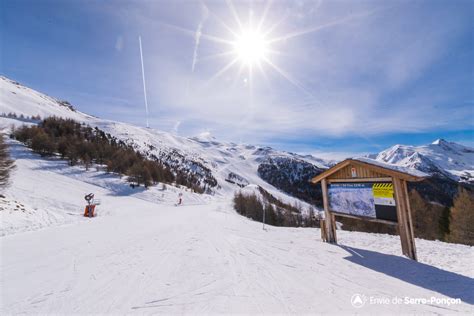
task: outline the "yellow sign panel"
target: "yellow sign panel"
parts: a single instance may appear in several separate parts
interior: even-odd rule
[[[393,184],[391,183],[374,183],[372,189],[374,198],[388,198],[393,199]]]

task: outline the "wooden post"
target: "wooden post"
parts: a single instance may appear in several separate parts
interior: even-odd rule
[[[327,235],[326,224],[324,219],[320,219],[320,224],[321,238],[323,242],[327,242]]]
[[[411,214],[408,197],[406,183],[405,181],[394,177],[392,181],[394,186],[394,192],[396,204],[398,224],[399,231],[402,249],[403,254],[408,257],[414,260],[417,260],[416,250],[414,236]]]
[[[331,221],[332,229],[334,240],[333,244],[334,243],[337,244],[337,240],[336,225],[336,221],[335,216],[332,212],[331,214]]]
[[[406,212],[408,225],[409,239],[411,247],[412,254],[411,258],[416,261],[417,261],[417,253],[416,249],[415,236],[413,226],[413,222],[411,209],[408,192],[407,186],[407,182],[404,180],[402,180],[403,193],[404,193],[406,204]]]
[[[332,243],[337,243],[336,229],[335,224],[335,219],[334,215],[332,215],[329,209],[329,202],[328,197],[327,182],[325,178],[321,180],[322,193],[323,197],[323,203],[325,214],[325,220],[324,222],[326,226],[326,234],[327,234],[326,238],[327,242]]]

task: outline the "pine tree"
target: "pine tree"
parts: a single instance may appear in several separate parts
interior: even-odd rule
[[[70,142],[70,140],[65,137],[61,137],[58,141],[57,149],[59,154],[60,154],[62,159],[64,159],[66,156]]]
[[[92,164],[92,159],[90,157],[86,152],[82,157],[81,160],[84,165],[84,166],[88,171]]]
[[[151,181],[152,179],[149,171],[145,166],[143,162],[136,161],[138,162],[135,163],[128,169],[127,174],[129,177],[129,182],[136,182],[136,183],[138,187],[141,183],[142,184],[147,188],[151,185]]]
[[[141,182],[142,184],[141,178],[142,168],[141,164],[137,163],[135,163],[128,169],[126,173],[128,176],[128,181],[132,183],[135,182],[137,186],[140,186]]]
[[[141,173],[142,181],[146,189],[147,188],[152,184],[152,178],[149,169],[144,166],[142,162],[142,169]]]
[[[31,148],[36,152],[43,156],[53,154],[55,151],[55,145],[54,143],[48,135],[42,130],[38,130],[31,140]]]
[[[461,243],[469,245],[474,245],[474,193],[465,188],[461,188],[454,200],[454,204],[451,208],[450,229],[450,233],[448,236],[448,241],[455,243]]]
[[[409,197],[415,233],[416,237],[433,240],[442,238],[442,234],[440,228],[440,224],[444,208],[443,206],[431,203],[426,202],[420,194],[414,189],[410,191]]]
[[[276,217],[275,209],[271,203],[267,203],[265,206],[265,222],[270,225],[275,225],[277,224]]]
[[[234,196],[234,207],[236,211],[240,214],[245,216],[244,201],[244,197],[242,193],[242,192],[238,191],[240,192],[236,192]]]
[[[8,185],[11,171],[14,167],[14,163],[10,156],[8,149],[8,145],[5,142],[3,135],[0,135],[0,189],[4,188]]]

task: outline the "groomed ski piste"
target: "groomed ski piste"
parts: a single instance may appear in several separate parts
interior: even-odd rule
[[[198,314],[237,313],[252,314],[433,313],[437,314],[470,313],[474,312],[473,269],[474,251],[472,247],[434,241],[416,240],[420,263],[401,256],[399,236],[338,231],[339,246],[321,242],[319,228],[286,228],[266,226],[238,215],[233,209],[229,198],[195,194],[169,185],[164,191],[159,185],[147,190],[130,188],[125,181],[92,168],[88,171],[80,167],[70,167],[64,162],[55,158],[41,158],[18,142],[10,141],[12,154],[16,164],[11,186],[5,191],[1,214],[1,314],[170,314]],[[82,217],[85,202],[83,196],[92,191],[101,201],[96,218]],[[183,192],[183,206],[174,207],[179,192]]]

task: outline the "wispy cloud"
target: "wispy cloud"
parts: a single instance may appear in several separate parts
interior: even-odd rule
[[[472,2],[395,1],[299,1],[273,1],[261,29],[271,29],[269,36],[280,39],[272,44],[272,48],[282,53],[269,56],[270,60],[283,70],[292,80],[268,65],[263,66],[264,77],[255,68],[253,81],[248,81],[248,71],[243,71],[239,62],[220,73],[233,59],[223,53],[249,11],[249,6],[235,2],[232,12],[225,2],[208,2],[209,8],[199,2],[194,2],[183,10],[183,4],[160,7],[158,14],[154,3],[146,3],[142,9],[134,9],[135,21],[127,20],[128,25],[136,25],[140,32],[150,32],[159,40],[149,44],[150,63],[150,100],[159,100],[151,105],[169,130],[185,135],[197,134],[208,127],[219,138],[263,143],[276,136],[291,139],[337,139],[357,136],[368,144],[372,138],[393,133],[418,133],[472,128],[472,104],[465,101],[474,99],[472,91],[473,79],[469,72],[472,67]],[[254,2],[251,9],[257,19],[265,10],[267,3]],[[123,14],[123,19],[130,19],[131,13],[128,7]],[[243,18],[239,23],[234,19],[236,14]],[[216,80],[210,80],[216,73],[220,74]]]
[[[209,11],[206,6],[202,3],[202,16],[201,20],[198,25],[194,38],[195,40],[192,63],[191,72],[194,73],[197,60],[198,60],[198,52],[200,41],[201,39],[203,26],[209,15]]]
[[[179,130],[179,126],[181,125],[181,121],[176,121],[176,123],[174,124],[171,132],[176,135],[178,134]]]
[[[121,51],[122,51],[124,43],[123,41],[123,37],[120,35],[118,35],[116,40],[115,47],[116,51],[120,52]]]

